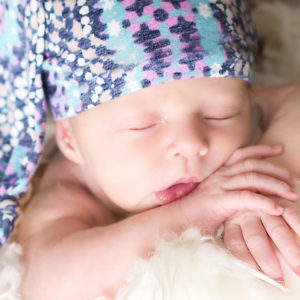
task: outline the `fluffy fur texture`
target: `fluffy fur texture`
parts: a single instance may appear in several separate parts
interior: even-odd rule
[[[165,240],[159,241],[153,256],[148,260],[139,260],[135,266],[128,281],[118,293],[115,300],[198,300],[233,300],[238,299],[249,300],[295,300],[300,298],[300,279],[282,262],[287,285],[285,289],[267,277],[253,270],[234,258],[226,252],[217,238],[201,236],[197,229],[190,229],[179,237],[170,236]],[[256,82],[271,83],[299,80],[300,76],[300,25],[300,6],[288,5],[286,1],[269,0],[269,1],[251,0],[254,4],[253,19],[257,26],[261,48],[255,74]],[[0,300],[21,300],[18,290],[23,271],[20,261],[21,253],[21,247],[15,243],[11,243],[0,249]],[[290,0],[290,3],[297,2]],[[104,299],[100,297],[96,300]]]
[[[178,237],[171,234],[158,242],[156,249],[150,259],[139,259],[136,263],[127,282],[119,291],[114,300],[230,300],[236,299],[251,300],[294,300],[299,299],[300,291],[300,279],[287,266],[283,260],[282,263],[286,281],[286,288],[280,285],[266,276],[252,269],[229,254],[224,248],[218,238],[207,236],[202,236],[197,229],[191,228]],[[0,300],[22,300],[18,292],[18,287],[21,281],[23,270],[20,260],[21,254],[21,246],[15,243],[11,243],[0,249]],[[100,296],[97,300],[108,300]]]
[[[3,247],[0,251],[0,300],[21,300],[21,296],[18,292],[18,288],[21,282],[23,272],[23,268],[20,261],[22,250],[20,245],[16,243],[9,243]]]
[[[154,253],[149,260],[139,260],[136,264],[134,269],[127,283],[120,290],[114,300],[191,300],[232,300],[236,299],[251,300],[294,300],[299,299],[300,291],[300,278],[295,275],[283,261],[283,266],[286,282],[286,288],[261,273],[256,271],[235,258],[226,251],[219,240],[215,238],[207,236],[201,236],[198,230],[192,228],[183,233],[180,237],[172,236],[166,239],[159,241]],[[104,300],[105,298],[100,298],[96,300]]]

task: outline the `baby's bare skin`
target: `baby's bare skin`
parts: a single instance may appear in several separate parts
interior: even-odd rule
[[[235,194],[225,189],[220,184],[220,195],[211,192],[211,185],[208,179],[205,193],[198,188],[184,199],[162,206],[147,210],[129,217],[125,211],[112,205],[102,196],[101,191],[93,186],[82,171],[81,167],[67,159],[59,152],[54,158],[47,169],[39,187],[39,193],[32,199],[24,217],[20,231],[20,241],[24,248],[24,259],[27,269],[23,284],[24,299],[92,299],[99,295],[111,296],[123,281],[135,257],[147,255],[153,248],[157,236],[165,231],[170,230],[178,233],[183,231],[187,225],[196,225],[211,231],[217,228],[225,219],[241,209],[261,210],[268,214],[278,215],[280,211],[269,201],[254,194],[249,195],[239,193]],[[261,151],[261,157],[278,155],[281,151],[266,149]],[[276,182],[273,186],[279,195],[284,195],[286,187]],[[210,198],[215,200],[215,205],[207,209],[206,200]],[[289,182],[288,175],[281,175],[281,181]],[[253,201],[236,201],[253,196]],[[254,188],[259,189],[258,183],[253,182]],[[233,189],[239,189],[242,184],[238,184]],[[229,166],[223,173],[232,170]],[[221,182],[226,186],[224,176]],[[212,177],[211,182],[217,180]]]
[[[77,177],[75,181],[71,172],[77,170],[70,166],[58,155],[54,160],[52,165],[46,173],[44,180],[52,178],[52,184],[42,182],[40,192],[34,197],[22,222],[20,233],[20,241],[24,247],[25,259],[27,270],[23,284],[24,299],[51,299],[54,295],[56,299],[65,299],[71,297],[75,299],[90,299],[99,295],[111,296],[123,281],[135,257],[147,255],[154,245],[158,235],[169,230],[179,233],[185,230],[188,224],[196,224],[195,220],[201,213],[191,214],[189,210],[195,211],[195,205],[188,205],[189,200],[197,200],[197,205],[203,214],[198,223],[200,228],[206,228],[215,214],[218,218],[212,223],[209,231],[217,228],[228,216],[233,215],[238,209],[259,209],[271,214],[278,214],[282,211],[266,200],[262,207],[261,201],[266,199],[252,199],[246,202],[242,198],[251,198],[251,195],[238,194],[234,200],[234,194],[228,193],[227,200],[223,195],[225,191],[220,191],[221,198],[214,194],[211,196],[205,191],[202,197],[197,191],[184,199],[183,212],[179,201],[140,213],[130,218],[122,220],[113,214],[93,196],[78,184]],[[57,178],[55,168],[66,168],[62,175],[65,179]],[[215,202],[216,208],[207,210],[208,197],[214,197],[210,200]],[[205,199],[201,210],[201,198]],[[88,282],[82,284],[85,278],[89,278]],[[39,282],[33,289],[32,285],[35,282]],[[190,214],[191,218],[187,220],[186,216]],[[270,151],[261,151],[266,152],[270,155]],[[111,276],[102,277],[107,274]],[[61,279],[59,274],[63,274]]]
[[[284,277],[278,260],[270,241],[270,237],[295,273],[300,275],[300,248],[290,228],[294,230],[299,237],[300,235],[300,220],[299,207],[297,203],[285,202],[278,198],[279,203],[285,207],[282,217],[272,217],[264,214],[252,212],[238,214],[229,221],[226,222],[225,231],[225,242],[227,247],[238,257],[243,260],[260,269],[271,277],[284,284]],[[258,97],[256,100],[263,105],[266,114],[265,123],[265,132],[259,143],[262,144],[280,144],[284,145],[284,153],[280,156],[266,159],[277,165],[289,169],[299,180],[300,176],[300,161],[299,157],[300,137],[299,129],[300,127],[300,84],[293,84],[273,87],[256,86],[253,90]]]
[[[285,85],[278,87],[265,89],[262,94],[269,108],[268,123],[267,121],[268,127],[260,142],[262,145],[266,141],[273,144],[280,143],[285,146],[285,152],[284,157],[272,158],[272,161],[285,166],[289,170],[298,178],[300,178],[300,161],[298,153],[299,153],[300,141],[299,126],[300,104],[300,83],[295,83],[297,84]],[[269,94],[269,96],[265,95]]]

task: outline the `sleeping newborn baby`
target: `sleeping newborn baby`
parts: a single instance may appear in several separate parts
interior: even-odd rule
[[[254,109],[249,94],[255,45],[255,35],[246,1],[230,0],[137,1],[130,0],[117,1],[66,1],[52,0],[41,4],[18,6],[21,19],[34,34],[39,21],[39,41],[24,36],[19,40],[38,44],[28,49],[39,51],[45,47],[42,55],[28,54],[29,77],[20,82],[20,71],[9,77],[16,86],[30,82],[33,86],[26,102],[34,106],[24,112],[35,113],[25,122],[26,134],[16,134],[21,140],[17,141],[5,130],[6,140],[13,141],[18,151],[13,151],[8,166],[1,160],[2,176],[8,176],[10,180],[3,180],[1,191],[13,201],[12,194],[24,190],[40,157],[42,137],[44,133],[45,107],[38,101],[44,92],[55,123],[58,151],[51,160],[20,224],[19,240],[22,245],[25,271],[21,288],[24,300],[71,299],[93,299],[100,295],[112,297],[124,282],[137,257],[148,257],[155,245],[157,238],[167,232],[180,234],[190,227],[197,227],[204,233],[213,233],[224,224],[224,242],[234,254],[258,268],[277,282],[283,282],[283,275],[269,241],[268,234],[296,273],[300,262],[299,248],[292,237],[293,230],[299,233],[298,210],[294,203],[298,196],[294,189],[296,160],[291,167],[280,162],[289,152],[276,144],[285,144],[282,135],[283,129],[292,136],[292,130],[279,121],[281,133],[276,137],[271,119],[281,120],[278,107],[284,112],[283,96],[271,103],[266,101],[266,111],[270,115],[266,122],[266,133],[260,145],[256,145]],[[1,215],[2,243],[12,227],[12,220]],[[264,253],[252,243],[253,232],[264,242]],[[284,234],[274,235],[278,224],[282,227],[286,224]],[[298,89],[294,86],[285,89],[285,96]],[[292,105],[293,101],[285,101],[294,114],[298,111]],[[39,64],[40,77],[31,72]],[[5,63],[15,64],[19,59],[7,59]],[[294,124],[293,114],[289,114],[289,123]],[[18,159],[21,152],[24,159]]]
[[[179,236],[170,233],[158,241],[154,253],[149,259],[137,260],[125,284],[119,291],[114,299],[119,300],[129,299],[134,300],[142,299],[151,300],[210,300],[214,299],[221,300],[233,299],[254,300],[294,300],[299,299],[300,291],[300,279],[283,258],[281,252],[276,249],[276,255],[279,259],[285,283],[279,283],[258,270],[236,258],[226,250],[220,230],[216,236],[201,235],[198,229],[191,228]],[[300,101],[300,89],[299,85],[274,86],[272,87],[254,86],[252,90],[254,96],[253,100],[261,105],[262,111],[267,112],[264,116],[263,121],[266,131],[260,141],[264,143],[279,143],[285,146],[284,154],[271,160],[291,170],[300,178],[300,161],[297,154],[300,143],[299,125]],[[283,217],[291,226],[300,220],[299,209],[296,213],[291,207],[299,205],[292,202],[287,204]],[[290,245],[297,242],[282,222],[281,232],[275,244],[280,248],[280,238]],[[268,254],[268,246],[262,249],[266,258]],[[286,249],[282,249],[283,254],[291,249],[288,245]],[[300,192],[300,180],[295,188]],[[299,225],[295,229],[299,236]],[[234,250],[240,247],[236,244]],[[273,234],[269,228],[268,233]],[[260,214],[262,221],[264,216]],[[98,300],[106,298],[99,297]]]

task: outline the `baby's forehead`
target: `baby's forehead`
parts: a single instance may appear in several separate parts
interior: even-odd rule
[[[200,99],[208,96],[213,104],[215,98],[216,99],[229,97],[236,98],[243,97],[248,94],[249,90],[248,85],[245,81],[235,78],[194,78],[192,79],[178,80],[157,85],[142,89],[119,97],[119,102],[128,100],[137,102],[149,98],[149,102],[154,102],[159,99],[168,99],[174,97],[186,97],[188,95],[193,95]]]
[[[213,110],[232,109],[238,108],[248,102],[248,85],[244,80],[229,78],[197,78],[170,82],[142,89],[132,93],[129,93],[99,106],[92,110],[100,114],[123,115],[132,115],[144,112],[159,112],[169,107],[174,107],[179,105],[183,107],[200,109],[200,108]]]

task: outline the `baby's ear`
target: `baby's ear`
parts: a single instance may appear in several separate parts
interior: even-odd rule
[[[62,120],[56,121],[56,128],[55,132],[56,136],[56,141],[58,146],[60,150],[65,156],[67,158],[75,163],[80,165],[84,163],[84,160],[77,143],[69,120],[67,118],[66,120]]]

